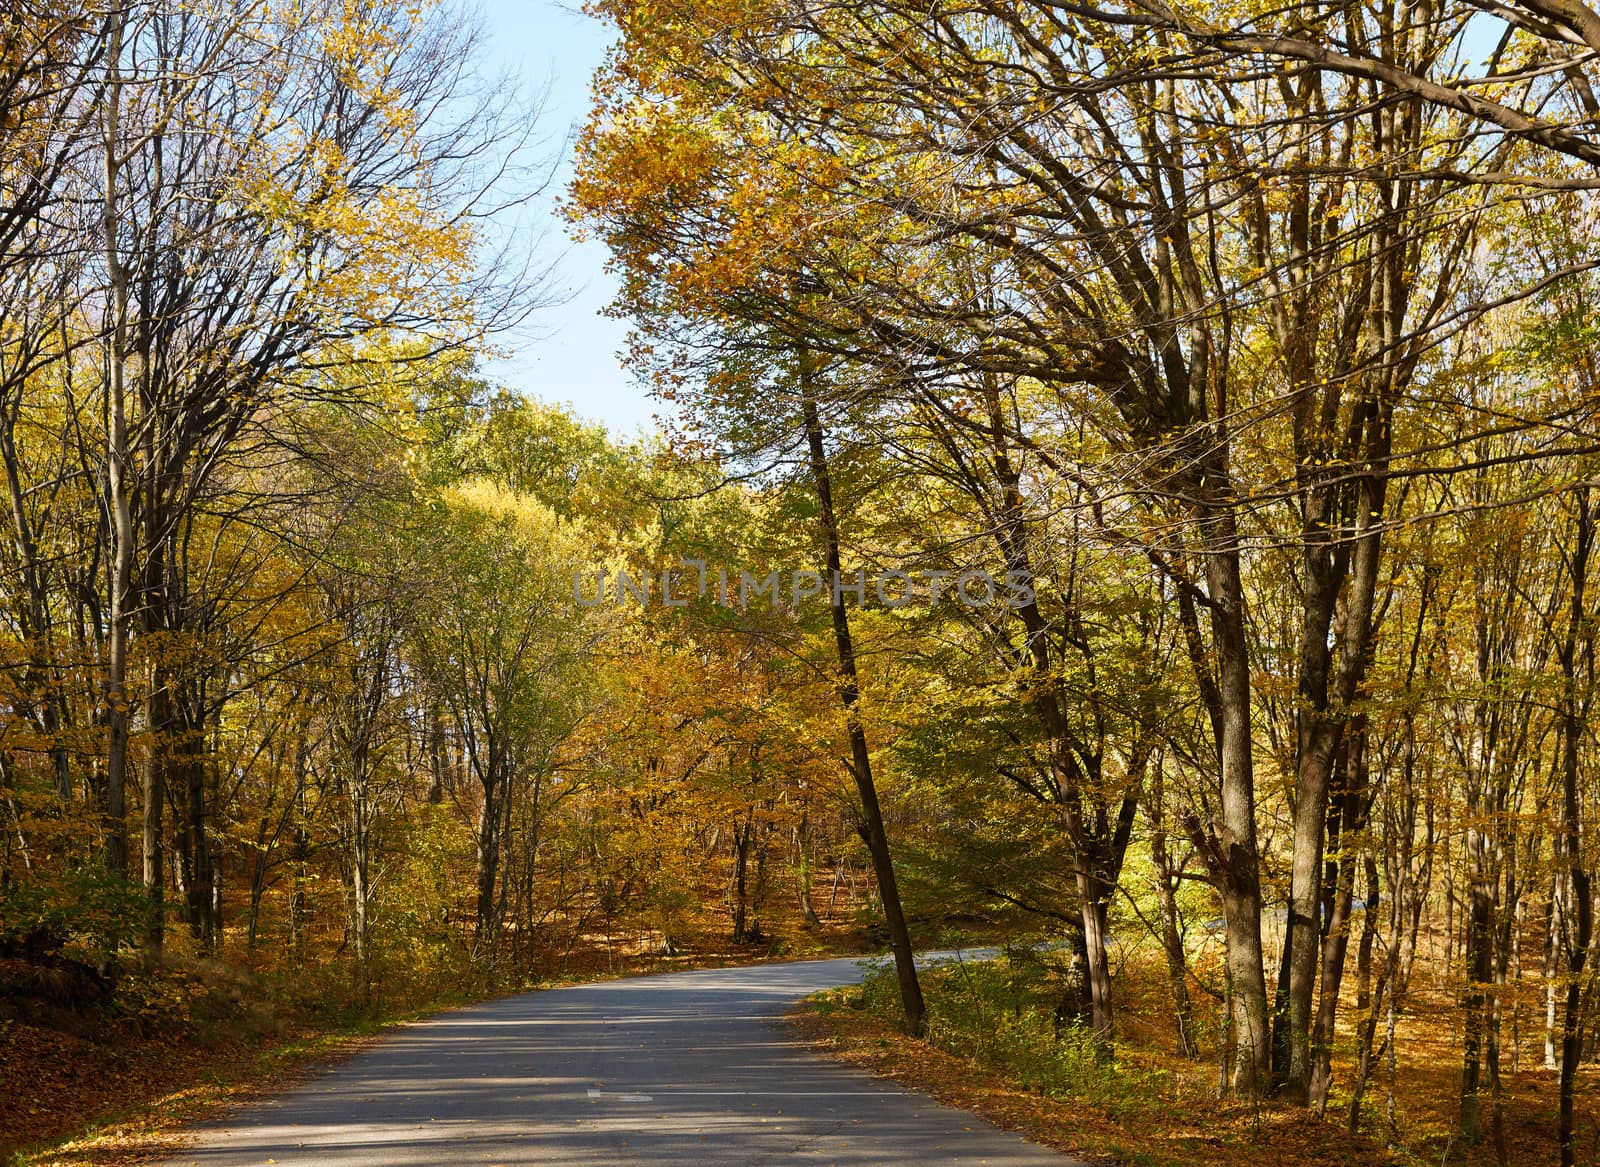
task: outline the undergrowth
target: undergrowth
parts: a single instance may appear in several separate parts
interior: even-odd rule
[[[1083,1099],[1114,1113],[1138,1108],[1149,1084],[1146,1070],[1119,1066],[1111,1050],[1069,1008],[1075,992],[1068,970],[1045,947],[1009,946],[994,960],[954,960],[928,969],[920,979],[928,1011],[927,1040],[941,1050],[999,1072],[1022,1087],[1062,1100]],[[902,1017],[898,985],[891,962],[877,963],[854,993],[843,993],[841,999],[891,1025]]]

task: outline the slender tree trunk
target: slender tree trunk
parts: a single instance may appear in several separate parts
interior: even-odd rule
[[[746,939],[747,909],[747,877],[752,826],[748,823],[736,825],[733,836],[735,862],[733,886],[733,920],[732,943],[743,944]]]
[[[508,763],[502,785],[502,794],[500,806],[498,851],[500,872],[498,889],[495,896],[493,918],[493,932],[497,953],[500,946],[503,930],[508,917],[508,899],[511,881],[511,867],[516,854],[511,835],[513,815],[516,805],[513,777],[521,769],[517,765]]]
[[[262,829],[258,831],[251,867],[249,891],[249,909],[247,925],[247,952],[253,954],[258,944],[261,906],[266,886],[269,867],[269,848],[271,844],[263,821]]]
[[[443,719],[437,702],[430,699],[427,714],[427,727],[429,774],[429,783],[426,794],[426,802],[431,805],[439,805],[443,802],[444,780],[446,765]]]
[[[1195,1021],[1192,1002],[1188,990],[1188,968],[1179,922],[1174,873],[1168,851],[1163,802],[1162,761],[1158,758],[1153,768],[1149,804],[1151,857],[1154,865],[1161,912],[1162,941],[1167,963],[1169,990],[1173,1003],[1179,1055],[1196,1058],[1200,1052],[1195,1036]]]
[[[752,908],[752,938],[758,940],[765,940],[764,911],[768,887],[768,878],[774,832],[769,823],[758,832],[755,855],[756,867]]]
[[[1473,861],[1475,871],[1470,887],[1471,904],[1466,921],[1466,943],[1468,987],[1465,1001],[1466,1019],[1460,1109],[1458,1125],[1463,1138],[1470,1143],[1478,1142],[1482,1133],[1480,1100],[1486,1048],[1491,1042],[1492,983],[1494,974],[1492,954],[1493,934],[1492,924],[1496,895],[1492,877],[1484,878],[1486,860],[1479,858]],[[1468,841],[1469,857],[1489,844],[1476,829]]]
[[[145,945],[151,952],[159,952],[164,946],[164,811],[167,794],[164,776],[167,766],[165,751],[170,748],[170,677],[164,665],[159,661],[153,669],[147,712],[151,728],[151,745],[144,769],[143,880],[146,902]]]
[[[526,830],[526,870],[525,874],[527,913],[521,920],[527,956],[527,969],[531,971],[535,966],[535,896],[538,865],[544,834],[543,830],[545,810],[543,795],[545,785],[546,769],[542,766],[534,775],[528,802],[528,822]],[[672,938],[664,934],[663,940],[670,944]]]
[[[1367,743],[1364,723],[1359,718],[1345,740],[1336,796],[1329,812],[1337,826],[1337,848],[1342,852],[1325,864],[1332,877],[1321,944],[1320,982],[1311,1040],[1312,1071],[1307,1102],[1320,1112],[1325,1110],[1332,1077],[1332,1057],[1338,999],[1347,955],[1357,867],[1363,866],[1369,876],[1359,962],[1364,993],[1369,991],[1371,946],[1376,933],[1377,889],[1376,867],[1363,842],[1370,807],[1366,753]]]
[[[309,880],[310,836],[309,831],[310,811],[307,786],[308,757],[310,745],[308,721],[299,722],[295,747],[292,840],[290,860],[292,876],[289,903],[289,926],[291,947],[297,958],[304,959],[307,945],[308,913],[306,891]]]
[[[1089,994],[1091,1025],[1100,1042],[1102,1053],[1109,1053],[1113,1026],[1113,1007],[1107,943],[1107,921],[1110,889],[1081,866],[1077,877],[1083,929],[1086,986]]]
[[[350,794],[351,834],[351,938],[357,966],[364,986],[367,982],[369,952],[370,848],[370,826],[366,776],[361,773],[352,774],[352,785]],[[364,762],[357,762],[357,767],[364,767]]]
[[[1545,1069],[1553,1071],[1559,1069],[1558,1052],[1558,972],[1561,962],[1556,933],[1559,917],[1558,901],[1561,895],[1561,874],[1557,872],[1552,875],[1552,887],[1545,914],[1546,938],[1542,950],[1541,972],[1545,983],[1544,1003],[1545,1011],[1543,1034],[1543,1063]]]
[[[106,838],[105,859],[108,870],[117,875],[126,875],[128,855],[126,792],[130,714],[126,682],[132,614],[129,609],[133,557],[132,474],[125,394],[128,299],[128,279],[122,262],[119,236],[121,147],[120,119],[122,79],[120,71],[126,13],[119,3],[112,6],[107,54],[108,72],[104,109],[103,240],[110,300],[107,372],[108,428],[106,484],[111,536],[107,660],[105,699],[108,732],[105,799]]]
[[[808,819],[803,815],[795,830],[794,840],[796,851],[795,873],[797,898],[805,926],[809,928],[819,928],[821,923],[815,908],[813,896],[814,859],[812,853]]]
[[[841,561],[838,530],[822,424],[810,385],[809,354],[801,354],[802,407],[814,488],[819,506],[819,518],[824,544],[825,568],[840,676],[838,690],[846,715],[851,751],[851,770],[861,804],[866,840],[873,862],[894,956],[907,1031],[920,1037],[926,1030],[926,1012],[871,765],[871,757],[859,709],[860,694],[852,636],[840,586]]]
[[[1026,658],[1034,675],[1030,680],[1031,703],[1050,742],[1050,757],[1057,785],[1063,829],[1072,847],[1084,947],[1085,977],[1091,1003],[1091,1022],[1103,1054],[1110,1054],[1115,1022],[1106,939],[1106,918],[1110,897],[1116,886],[1137,801],[1132,791],[1125,793],[1113,831],[1096,748],[1084,744],[1072,730],[1070,716],[1057,683],[1058,672],[1051,655],[1052,630],[1042,613],[1036,595],[1014,609],[1026,632]],[[1002,490],[1004,511],[994,534],[1010,574],[1033,581],[1032,556],[1021,477],[1012,458],[999,390],[993,378],[984,378],[984,391],[989,423],[990,461]],[[1145,759],[1139,759],[1140,780]],[[1069,608],[1067,620],[1077,617]]]
[[[209,867],[209,896],[207,906],[205,945],[206,951],[213,955],[221,955],[224,939],[222,926],[224,873],[221,853],[208,843],[207,852]]]
[[[1561,940],[1558,950],[1564,956],[1565,1004],[1562,1018],[1558,1118],[1558,1141],[1561,1167],[1572,1167],[1575,1162],[1574,1133],[1574,1089],[1582,1054],[1583,974],[1593,932],[1591,879],[1583,864],[1582,823],[1579,796],[1579,754],[1587,727],[1584,708],[1579,692],[1579,663],[1593,663],[1593,637],[1586,614],[1587,569],[1595,536],[1587,487],[1576,491],[1577,519],[1569,559],[1570,597],[1566,636],[1558,654],[1564,681],[1561,703],[1561,807],[1559,827],[1553,846],[1557,878],[1562,882],[1563,913],[1557,933]]]
[[[186,829],[193,852],[193,869],[198,876],[190,890],[190,919],[194,933],[206,950],[213,948],[219,937],[220,923],[216,909],[215,881],[212,877],[214,864],[209,827],[204,729],[200,712],[187,698],[179,701],[177,721],[179,739],[175,744],[177,767],[183,779]]]
[[[1357,955],[1357,1066],[1347,1118],[1347,1130],[1353,1135],[1358,1132],[1364,1095],[1372,1074],[1377,1029],[1386,994],[1393,991],[1394,970],[1392,960],[1388,961],[1373,986],[1373,951],[1378,936],[1377,913],[1379,886],[1377,864],[1369,855],[1366,860],[1367,898],[1361,938]],[[1320,1112],[1325,1110],[1331,1077],[1331,1029],[1325,1036],[1321,1033],[1319,1016],[1319,1060],[1324,1048],[1329,1052],[1329,1065],[1325,1066],[1319,1061],[1318,1076],[1313,1082],[1314,1100]],[[1331,1022],[1332,1011],[1328,1009],[1327,1014]]]

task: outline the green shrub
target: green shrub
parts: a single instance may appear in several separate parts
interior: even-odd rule
[[[922,985],[928,1009],[928,1040],[941,1050],[1002,1073],[1022,1087],[1062,1099],[1084,1099],[1117,1110],[1133,1085],[1108,1056],[1110,1052],[1085,1025],[1062,1014],[1063,988],[1053,962],[1023,950],[986,961],[965,960],[938,965],[923,972]],[[875,961],[861,987],[860,1007],[888,1022],[898,1023],[902,1013],[894,965]]]
[[[144,924],[145,902],[142,889],[94,863],[63,871],[51,880],[8,886],[0,894],[0,941],[21,942],[36,936],[34,944],[69,951],[103,967],[121,946],[139,936]]]

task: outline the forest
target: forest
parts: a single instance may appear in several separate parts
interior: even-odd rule
[[[12,0],[0,22],[0,1069],[71,1062],[83,1041],[239,1028],[263,1000],[317,1023],[676,963],[883,951],[883,968],[854,1002],[909,1044],[968,1056],[950,977],[919,974],[913,951],[976,941],[1049,971],[1015,1002],[1015,977],[963,983],[1037,1022],[1015,1041],[1082,1056],[1070,1082],[1117,1099],[1170,1080],[1260,1127],[1262,1112],[1373,1148],[1371,1163],[1600,1162],[1597,649],[1600,638],[1600,12],[1580,0],[936,0],[589,0],[614,39],[559,183],[533,105],[485,72],[471,12],[428,0]],[[507,332],[554,302],[537,257],[495,223],[551,198],[560,230],[607,247],[634,374],[662,410],[653,435],[610,434],[550,386],[502,384],[486,370]],[[6,1119],[8,1140],[66,1132],[83,1088]]]

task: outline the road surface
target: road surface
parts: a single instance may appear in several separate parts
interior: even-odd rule
[[[442,1167],[446,1165],[539,1165],[743,1167],[788,1163],[846,1167],[1074,1167],[1071,1160],[959,1111],[811,1052],[786,1029],[781,1014],[806,993],[860,979],[861,965],[848,959],[669,974],[535,992],[448,1013],[398,1029],[393,1036],[275,1100],[198,1130],[194,1143],[169,1162],[170,1167],[256,1167],[269,1163],[323,1167]]]

